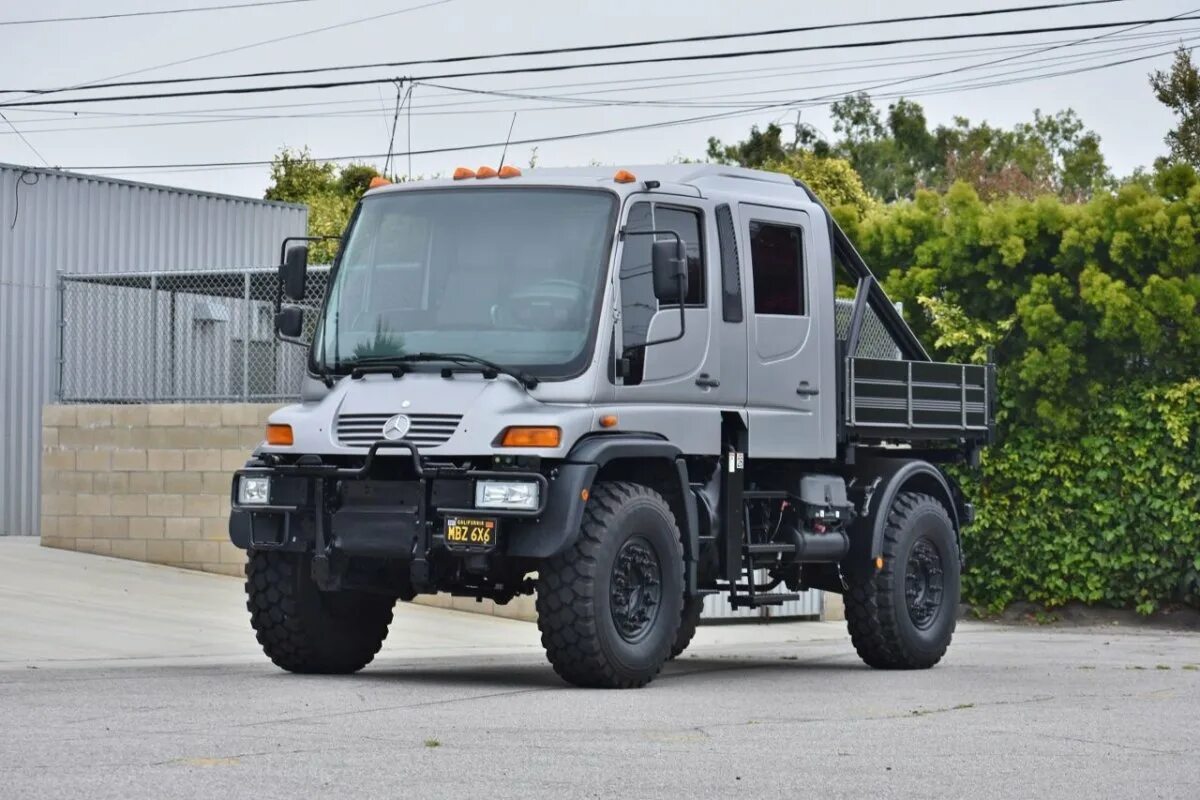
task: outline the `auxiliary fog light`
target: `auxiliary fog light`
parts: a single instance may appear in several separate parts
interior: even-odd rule
[[[262,476],[241,476],[238,495],[238,502],[242,505],[265,505],[269,503],[270,478]]]
[[[475,507],[480,508],[489,508],[523,510],[536,510],[539,503],[539,487],[537,483],[521,481],[497,481],[485,480],[476,483],[475,494]]]

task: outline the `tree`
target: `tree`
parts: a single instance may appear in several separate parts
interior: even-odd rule
[[[1171,110],[1177,118],[1177,125],[1164,137],[1172,158],[1196,166],[1200,166],[1200,73],[1194,63],[1189,49],[1181,45],[1177,51],[1171,69],[1167,72],[1155,71],[1149,79],[1157,99]]]

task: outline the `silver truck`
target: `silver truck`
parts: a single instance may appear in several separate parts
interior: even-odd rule
[[[575,686],[642,687],[690,643],[706,594],[723,593],[735,608],[780,604],[811,588],[842,594],[854,647],[872,668],[929,668],[942,658],[954,632],[963,559],[960,537],[974,510],[941,464],[974,462],[993,435],[994,367],[933,363],[832,216],[806,186],[783,175],[711,164],[630,168],[457,170],[454,178],[386,186],[368,192],[353,214],[320,304],[304,304],[308,249],[285,242],[277,294],[276,332],[309,348],[301,401],[270,416],[266,439],[233,479],[230,536],[248,555],[246,588],[253,626],[267,656],[285,670],[308,673],[352,673],[372,661],[387,633],[395,600],[440,592],[503,603],[534,592],[542,641],[555,672]]]

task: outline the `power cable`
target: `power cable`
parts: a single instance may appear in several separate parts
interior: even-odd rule
[[[312,74],[325,72],[470,62],[484,60],[603,51],[654,46],[709,42],[871,26],[1013,14],[1117,3],[1128,0],[1075,0],[1070,2],[927,15],[909,16],[732,33],[712,34],[626,42],[514,51],[391,62],[381,62],[284,70],[278,70],[118,82],[93,82],[81,86],[40,89],[13,89],[0,91],[33,94],[49,94],[81,88],[96,89],[175,84]],[[195,58],[158,66],[153,69],[185,63]]]
[[[706,53],[575,64],[557,64],[422,76],[405,76],[406,80],[423,83],[438,80],[517,74],[558,72],[583,69],[630,66],[644,64],[730,59],[822,50],[853,49],[916,43],[974,39],[1102,29],[1200,19],[1199,16],[1178,16],[1164,18],[1037,28],[938,35],[893,39],[715,53]],[[333,81],[304,84],[289,84],[156,93],[152,94],[32,100],[0,103],[0,108],[15,108],[84,103],[149,100],[220,95],[258,94],[300,90],[317,90],[391,83],[396,78],[375,78],[349,81]]]
[[[109,20],[139,17],[157,16],[264,7],[312,2],[315,0],[265,0],[260,2],[255,2],[159,10],[152,10],[69,17],[57,17],[16,20],[0,20],[0,26],[18,26],[54,23]]]
[[[44,166],[49,167],[49,163],[20,130],[0,111],[0,120],[4,121],[26,146],[30,150],[34,153]],[[14,226],[15,224],[15,216],[14,218]]]

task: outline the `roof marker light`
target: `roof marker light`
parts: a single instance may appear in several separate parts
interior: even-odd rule
[[[377,176],[372,177],[369,183],[369,189],[374,189],[383,186],[391,185],[393,182],[382,176],[377,175]]]
[[[520,169],[511,165],[504,165],[499,170],[498,174],[500,178],[505,178],[520,177],[522,174]]]
[[[476,176],[475,171],[469,168],[460,166],[456,168],[452,176],[454,180],[461,180],[473,178]]]
[[[615,174],[613,180],[618,183],[632,183],[637,181],[636,176],[631,172],[624,169],[620,169]]]
[[[476,177],[479,179],[483,179],[495,177],[498,175],[496,169],[486,165],[480,167],[476,172]]]

